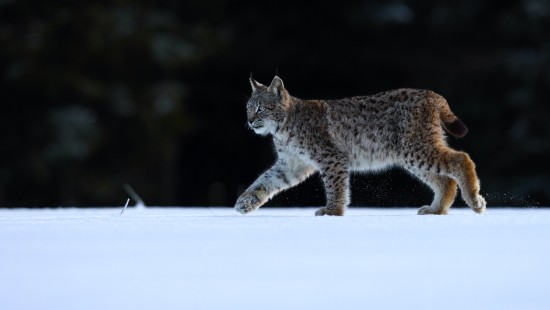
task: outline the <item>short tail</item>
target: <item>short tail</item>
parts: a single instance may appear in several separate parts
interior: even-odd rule
[[[461,138],[465,136],[468,132],[468,128],[466,126],[459,118],[455,116],[456,120],[452,122],[448,123],[443,122],[443,128],[451,135],[456,138]]]
[[[430,92],[431,97],[434,101],[439,110],[440,115],[440,119],[444,129],[451,135],[456,138],[462,138],[468,133],[468,129],[464,123],[451,111],[449,106],[446,100],[441,96],[435,93]]]

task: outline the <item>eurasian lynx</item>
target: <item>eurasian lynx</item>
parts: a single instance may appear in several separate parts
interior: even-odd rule
[[[318,170],[326,188],[326,206],[316,211],[315,215],[343,215],[349,200],[349,181],[350,171],[378,170],[394,166],[402,167],[429,185],[435,194],[431,205],[421,207],[417,214],[446,214],[455,199],[458,184],[465,202],[477,213],[484,213],[487,201],[479,194],[480,187],[473,162],[468,154],[451,149],[446,142],[443,129],[456,138],[463,137],[468,130],[461,120],[454,115],[443,97],[429,90],[400,89],[363,97],[354,97],[337,100],[302,100],[291,96],[285,88],[281,79],[275,76],[268,88],[251,78],[252,94],[247,104],[248,125],[256,134],[272,136],[277,155],[276,163],[265,172],[238,198],[235,207],[240,213],[246,214],[260,207],[277,193],[300,183]]]

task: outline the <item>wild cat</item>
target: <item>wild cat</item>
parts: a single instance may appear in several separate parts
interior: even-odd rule
[[[326,193],[326,206],[316,211],[315,215],[343,215],[350,201],[350,172],[355,171],[381,170],[390,167],[402,167],[427,184],[435,192],[432,204],[419,209],[417,214],[447,214],[457,194],[457,184],[466,203],[477,213],[484,213],[487,201],[479,194],[480,184],[475,169],[475,165],[467,153],[454,150],[447,145],[444,131],[457,138],[463,137],[469,131],[459,118],[452,113],[446,100],[441,96],[429,90],[400,89],[369,96],[347,98],[336,100],[302,100],[290,95],[279,76],[275,76],[270,85],[265,86],[250,78],[252,94],[247,104],[248,125],[257,134],[272,137],[278,160],[266,171],[238,198],[235,207],[243,215],[257,209],[278,193],[300,183],[316,172],[320,172]]]

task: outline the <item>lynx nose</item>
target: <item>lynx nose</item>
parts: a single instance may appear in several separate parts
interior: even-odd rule
[[[253,115],[249,115],[247,118],[248,125],[251,126],[252,126],[255,120],[255,116]]]

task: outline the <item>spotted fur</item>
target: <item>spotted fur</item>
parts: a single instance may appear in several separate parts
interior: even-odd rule
[[[454,150],[447,145],[444,130],[456,137],[463,137],[467,132],[467,127],[453,113],[443,97],[431,91],[412,89],[398,89],[370,96],[348,98],[337,100],[302,100],[291,96],[285,88],[282,80],[276,76],[269,87],[262,85],[251,78],[252,94],[247,105],[248,125],[258,134],[272,136],[277,155],[277,159],[273,166],[261,175],[238,199],[235,206],[236,210],[245,214],[257,209],[276,194],[303,181],[316,171],[320,172],[326,191],[326,206],[317,211],[315,215],[343,215],[349,202],[349,176],[351,171],[364,171],[384,169],[388,167],[402,167],[427,184],[435,192],[432,204],[419,209],[418,214],[446,214],[456,197],[458,184],[464,201],[477,213],[485,212],[486,201],[479,193],[480,187],[473,162],[467,153]]]

